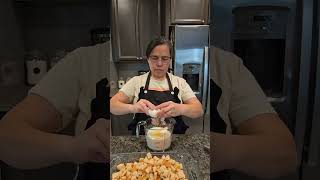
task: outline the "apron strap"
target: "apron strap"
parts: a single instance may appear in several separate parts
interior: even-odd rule
[[[146,81],[146,83],[144,89],[144,90],[148,90],[151,77],[151,72],[150,70]]]
[[[166,78],[168,83],[169,89],[170,92],[173,93],[173,89],[171,81],[169,77],[168,73],[166,73]],[[150,82],[151,76],[151,72],[150,70],[146,81],[145,88],[143,89],[148,90]]]
[[[169,77],[168,73],[166,73],[166,78],[168,82],[169,88],[169,90],[172,94],[173,92],[173,90],[171,81]]]

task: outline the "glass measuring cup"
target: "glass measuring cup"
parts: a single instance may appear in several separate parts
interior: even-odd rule
[[[147,120],[138,122],[137,126],[136,127],[136,136],[139,137],[139,134],[141,126],[145,127],[144,128],[147,145],[149,148],[155,151],[163,151],[169,148],[171,144],[172,138],[172,134],[175,122],[175,120],[171,118],[167,119],[148,118]]]

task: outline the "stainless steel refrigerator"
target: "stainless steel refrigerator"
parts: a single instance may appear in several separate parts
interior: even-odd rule
[[[320,4],[319,0],[294,0],[287,4],[290,9],[288,32],[285,37],[287,42],[285,45],[287,59],[285,59],[285,69],[284,76],[287,83],[287,87],[284,92],[284,103],[279,103],[277,110],[283,117],[294,136],[298,153],[298,157],[300,165],[295,172],[285,177],[280,178],[276,180],[316,180],[320,179]],[[235,1],[234,4],[226,3],[222,6],[224,2],[219,0],[219,4],[215,6],[216,10],[216,20],[214,24],[216,36],[215,45],[222,47],[230,42],[223,42],[223,39],[229,39],[222,34],[218,37],[223,30],[228,33],[227,29],[223,29],[228,22],[223,18],[226,14],[225,10],[232,6],[240,6]],[[257,178],[247,176],[239,173],[233,172],[230,180],[257,180]],[[267,5],[277,5],[278,1],[265,1],[260,4]],[[250,32],[256,30],[250,27],[244,33]],[[246,4],[256,5],[253,1]],[[276,50],[274,46],[271,50]]]
[[[289,127],[294,136],[298,154],[299,166],[295,172],[285,177],[279,178],[279,180],[316,180],[320,179],[320,27],[320,4],[318,0],[296,0],[296,9],[291,9],[296,11],[295,39],[290,42],[294,43],[294,48],[288,49],[294,53],[288,65],[292,67],[288,77],[294,85],[289,89],[290,93],[286,98],[290,98],[290,102],[284,105],[286,109],[290,109],[287,114]],[[257,178],[247,177],[237,174],[230,179],[235,180],[243,180],[241,179],[252,180]],[[294,76],[298,76],[298,78],[293,78]],[[292,59],[298,59],[296,61]]]
[[[296,9],[297,16],[296,17],[296,38],[294,42],[297,46],[297,50],[296,57],[291,56],[298,59],[297,64],[297,71],[298,78],[296,83],[295,81],[296,87],[290,90],[295,93],[291,93],[293,96],[290,106],[294,107],[293,116],[289,119],[292,126],[289,127],[294,136],[297,148],[299,165],[295,173],[294,173],[289,176],[278,179],[281,180],[316,180],[320,179],[320,27],[320,4],[318,0],[297,0]],[[293,75],[288,77],[292,78]]]
[[[209,36],[210,31],[208,25],[176,25],[174,26],[170,26],[169,30],[170,34],[169,37],[173,44],[174,50],[173,55],[172,68],[174,74],[185,79],[192,89],[202,104],[205,112],[205,115],[208,114],[207,109],[207,104],[210,102],[207,102],[208,92],[208,58]],[[202,123],[196,120],[185,119],[191,128],[190,130],[194,132],[204,132],[210,129],[204,129],[204,127],[210,127],[204,125],[209,123],[209,119],[202,117]]]
[[[320,31],[319,27],[320,23],[320,3],[316,0],[300,0],[299,2],[298,10],[301,15],[301,20],[300,24],[301,36],[300,67],[299,94],[298,92],[296,117],[295,136],[300,164],[298,171],[298,175],[297,179],[302,180],[307,180],[320,179]]]

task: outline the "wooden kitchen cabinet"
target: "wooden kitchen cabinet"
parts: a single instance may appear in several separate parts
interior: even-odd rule
[[[141,60],[146,58],[144,56],[147,44],[152,38],[161,35],[160,0],[112,0],[112,38],[114,61],[129,60]]]
[[[146,59],[145,53],[147,48],[148,43],[156,36],[160,36],[161,34],[161,24],[160,15],[161,17],[160,8],[160,0],[140,0],[139,17],[139,32],[140,52],[140,56]]]
[[[171,18],[171,24],[208,24],[209,1],[207,0],[170,0],[171,4],[170,10]]]
[[[112,29],[112,33],[113,53],[115,57],[114,60],[124,59],[128,59],[133,60],[138,58],[137,27],[136,28],[137,14],[138,14],[137,10],[137,6],[138,0],[113,0],[112,7],[112,26],[111,24]]]

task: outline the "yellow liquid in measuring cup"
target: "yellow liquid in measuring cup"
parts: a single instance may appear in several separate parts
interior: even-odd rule
[[[169,148],[171,144],[171,135],[170,131],[166,128],[158,127],[152,127],[154,128],[150,128],[147,132],[146,138],[148,147],[153,150],[158,150],[156,151],[164,150]]]

